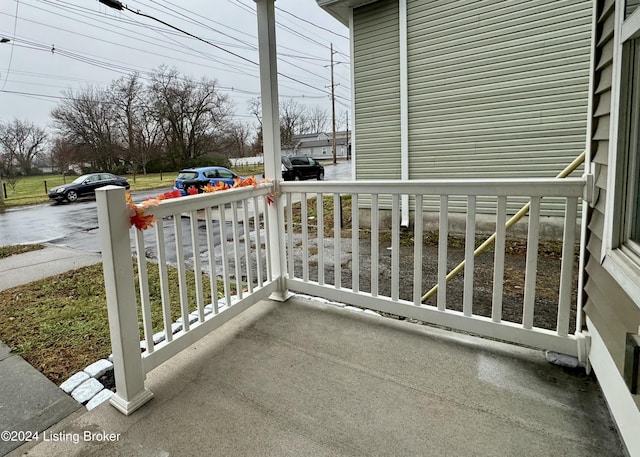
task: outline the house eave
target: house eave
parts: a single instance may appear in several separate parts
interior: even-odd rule
[[[349,26],[349,14],[351,9],[357,7],[376,2],[377,0],[316,0],[318,5],[319,6],[347,27]]]

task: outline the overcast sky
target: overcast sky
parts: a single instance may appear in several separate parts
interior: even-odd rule
[[[166,22],[215,45],[210,45],[189,37],[157,22],[130,12],[113,10],[94,0],[0,0],[0,39],[9,38],[10,42],[0,44],[0,121],[8,121],[14,118],[31,121],[42,127],[50,125],[49,113],[59,102],[65,88],[76,90],[89,85],[105,86],[118,77],[137,71],[144,79],[149,72],[163,64],[176,67],[180,72],[198,79],[203,76],[216,80],[221,90],[234,100],[236,119],[253,123],[248,107],[249,100],[259,95],[258,67],[234,54],[254,62],[258,62],[256,8],[253,0],[143,0],[124,2],[128,7]],[[315,0],[277,0],[276,4],[277,36],[279,57],[278,70],[285,75],[279,78],[280,98],[292,98],[305,105],[320,105],[330,113],[330,43],[335,49],[336,112],[342,119],[349,107],[351,98],[348,29],[318,7]]]

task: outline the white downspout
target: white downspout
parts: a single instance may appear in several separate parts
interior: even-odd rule
[[[407,0],[399,0],[399,34],[400,56],[400,110],[401,132],[401,181],[409,181],[409,139],[408,116],[408,66],[407,33]],[[409,227],[409,195],[401,195],[401,227]]]
[[[355,67],[354,27],[353,8],[349,8],[349,13],[350,48],[350,75],[352,83],[351,86],[351,104],[352,112],[351,121],[352,125],[351,130],[351,179],[355,181],[357,176],[356,171],[356,108]]]
[[[257,14],[259,57],[259,66],[262,112],[264,167],[265,178],[273,182],[277,193],[282,176],[280,155],[281,151],[279,119],[276,36],[274,4],[275,0],[255,0],[257,5]],[[286,300],[289,296],[285,283],[286,273],[284,229],[284,214],[281,197],[276,195],[274,204],[267,205],[269,219],[268,236],[268,243],[272,246],[270,263],[273,276],[279,281],[278,289],[270,298],[281,301]]]

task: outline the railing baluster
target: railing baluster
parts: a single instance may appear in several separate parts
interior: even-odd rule
[[[324,269],[325,269],[324,262],[324,214],[323,201],[324,195],[321,193],[317,193],[317,237],[318,259],[318,283],[323,286],[325,282]]]
[[[206,223],[207,243],[209,267],[211,300],[214,314],[218,314],[218,303],[217,280],[217,275],[215,253],[215,239],[213,227],[213,211],[211,207],[207,207],[205,210]]]
[[[308,244],[308,217],[307,198],[307,194],[303,192],[301,195],[301,222],[302,244],[302,257],[301,255],[303,273],[302,274],[303,281],[308,282],[309,278],[309,263],[308,259],[309,255]]]
[[[218,206],[220,217],[219,223],[220,229],[220,237],[222,257],[223,276],[223,286],[225,297],[224,297],[226,306],[231,307],[231,298],[229,274],[228,257],[227,234],[225,208],[224,204]]]
[[[415,198],[414,237],[414,274],[413,272],[414,289],[413,293],[414,299],[414,305],[419,306],[421,305],[422,290],[422,278],[423,244],[423,194],[418,194]]]
[[[463,302],[463,312],[465,316],[472,316],[474,280],[474,259],[476,223],[476,196],[467,196],[467,203],[466,231],[465,238],[465,260],[464,279]]]
[[[358,194],[354,193],[352,196],[352,290],[357,293],[359,290],[360,261],[359,248],[359,227],[358,198]]]
[[[438,281],[437,304],[438,309],[442,311],[446,310],[446,286],[447,264],[448,230],[448,195],[440,195],[440,201],[439,224],[438,266]]]
[[[392,197],[392,239],[391,254],[392,258],[391,265],[391,299],[397,301],[399,297],[399,257],[400,241],[399,243],[400,235],[400,210],[399,195],[395,194]]]
[[[263,214],[265,231],[266,264],[267,272],[267,281],[273,281],[273,273],[271,263],[271,258],[273,254],[273,249],[269,242],[271,230],[269,211],[267,207],[269,203],[265,196],[264,199],[264,210]],[[288,207],[291,208],[291,202],[288,193]],[[290,270],[289,273],[291,278],[293,274]],[[281,261],[284,262],[284,259]]]
[[[257,284],[259,287],[263,287],[262,263],[261,230],[261,222],[259,202],[258,197],[253,197],[253,212],[254,226],[256,249],[256,262]]]
[[[150,303],[149,283],[148,278],[147,260],[145,254],[145,245],[143,232],[139,230],[135,230],[135,244],[138,270],[140,299],[143,323],[144,336],[146,345],[146,351],[151,354],[154,350],[152,323]]]
[[[286,197],[288,230],[287,231],[288,261],[288,273],[291,278],[295,277],[295,266],[294,262],[295,258],[294,251],[294,236],[293,210],[292,193],[287,193]],[[265,214],[269,213],[265,210]]]
[[[241,263],[239,239],[239,228],[237,211],[238,213],[238,206],[236,201],[231,203],[232,231],[234,258],[234,264],[237,299],[243,299],[243,290],[241,270]]]
[[[371,213],[371,265],[374,266],[371,270],[371,294],[374,298],[378,296],[378,269],[374,267],[379,264],[379,234],[378,203],[378,194],[372,194]]]
[[[250,199],[242,200],[242,210],[243,220],[242,220],[244,240],[245,250],[245,270],[247,281],[247,286],[249,294],[253,293],[253,277],[251,272],[253,264],[250,247],[251,243],[249,221],[249,207]]]
[[[197,211],[192,211],[190,217],[191,241],[193,251],[194,267],[195,281],[196,301],[199,321],[204,322],[204,294],[202,276],[202,271],[200,255],[200,251],[198,219]]]
[[[170,300],[167,267],[165,242],[164,231],[164,226],[162,221],[158,221],[155,225],[156,245],[158,252],[158,260],[159,276],[161,292],[161,301],[165,338],[167,342],[171,342],[173,338],[171,313],[170,308]]]
[[[558,335],[563,336],[567,336],[568,334],[571,300],[572,275],[573,271],[575,241],[576,237],[577,201],[577,197],[567,198],[566,207],[562,254],[559,293],[559,298],[557,328]]]
[[[189,313],[187,297],[187,292],[184,250],[184,243],[182,229],[182,219],[180,214],[175,214],[173,218],[174,232],[175,237],[176,257],[179,281],[178,282],[181,314],[183,321],[183,328],[185,332],[189,331],[190,326],[189,319]]]
[[[498,200],[496,223],[496,236],[494,262],[493,290],[492,305],[492,320],[499,323],[502,319],[503,282],[504,278],[505,242],[505,229],[506,215],[507,197],[501,195]]]
[[[342,214],[340,194],[336,193],[333,195],[334,211],[334,284],[336,289],[341,288],[341,273],[342,269],[341,260],[341,214]]]
[[[540,226],[539,221],[541,197],[531,197],[530,202],[528,232],[526,260],[523,311],[523,319],[522,324],[525,329],[531,329],[533,326],[535,303],[537,268],[538,255],[539,235]]]

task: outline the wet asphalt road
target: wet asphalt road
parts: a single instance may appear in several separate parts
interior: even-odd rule
[[[65,246],[90,252],[100,252],[96,203],[94,199],[85,199],[72,204],[54,204],[50,203],[24,207],[10,208],[0,212],[0,246],[33,243],[48,243],[61,246]],[[343,181],[351,179],[351,161],[325,166],[325,180],[334,180]],[[155,196],[169,189],[157,189],[148,191],[136,192],[134,196],[134,201],[141,201],[146,198]],[[190,233],[185,225],[186,233]]]

